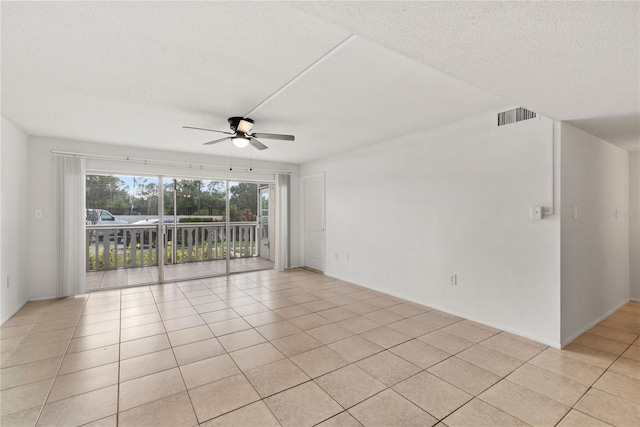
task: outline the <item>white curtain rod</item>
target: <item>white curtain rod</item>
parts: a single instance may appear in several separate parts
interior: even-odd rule
[[[134,163],[171,166],[186,166],[190,169],[221,169],[234,171],[272,173],[291,174],[293,171],[270,169],[259,169],[243,167],[233,167],[227,166],[199,164],[193,163],[179,162],[156,160],[150,160],[124,156],[117,156],[99,155],[84,153],[69,152],[52,150],[50,151],[54,156],[73,157],[80,157],[90,159],[113,161],[126,161]]]

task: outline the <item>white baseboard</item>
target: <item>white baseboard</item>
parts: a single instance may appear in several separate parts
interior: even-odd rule
[[[484,319],[454,310],[449,308],[431,304],[423,301],[418,301],[408,296],[397,293],[382,290],[347,279],[342,278],[335,276],[331,276],[325,273],[327,275],[334,278],[373,290],[380,292],[414,303],[434,309],[469,320],[519,336],[528,339],[559,349],[560,349],[560,343],[535,336],[511,327],[510,326],[488,321]]]
[[[618,304],[613,308],[609,310],[604,314],[587,325],[572,335],[568,338],[562,341],[561,347],[563,348],[584,333],[589,330],[608,317],[624,305],[628,303],[631,299],[627,299],[622,302]]]
[[[28,301],[26,300],[19,304],[16,309],[12,311],[9,315],[3,315],[3,316],[0,322],[0,325],[2,325],[7,321],[21,309]]]
[[[50,300],[58,298],[59,297],[53,296],[44,296],[46,297],[41,297],[29,298],[27,302],[38,301]]]
[[[25,300],[18,306],[18,308],[14,310],[11,314],[7,316],[3,316],[3,317],[0,324],[3,324],[8,320],[27,304],[29,302],[36,301],[40,301],[56,299],[58,297],[54,296],[46,296],[42,297],[32,297]]]

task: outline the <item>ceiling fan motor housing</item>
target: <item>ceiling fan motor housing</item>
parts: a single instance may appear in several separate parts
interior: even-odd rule
[[[239,148],[243,148],[249,145],[256,149],[261,150],[269,148],[260,142],[257,138],[275,139],[289,141],[294,141],[295,137],[290,135],[267,133],[251,133],[254,125],[254,120],[243,117],[235,116],[227,119],[232,132],[197,127],[183,126],[184,128],[201,130],[231,135],[204,143],[204,145],[211,145],[219,143],[223,141],[230,140]]]
[[[227,119],[230,127],[233,132],[238,132],[248,133],[252,130],[254,122],[251,118],[237,117],[231,117]]]

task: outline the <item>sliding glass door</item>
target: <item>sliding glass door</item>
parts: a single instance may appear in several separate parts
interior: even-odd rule
[[[270,190],[269,186],[261,186],[259,189],[259,214],[258,218],[259,222],[258,226],[259,230],[259,255],[261,259],[268,260],[273,260],[270,248],[271,248],[270,225],[274,223],[270,218],[272,210],[271,205]]]
[[[274,268],[271,233],[272,213],[270,196],[274,185],[232,181],[162,177],[87,174],[86,212],[87,248],[87,289],[92,290],[184,280],[223,275],[231,273]]]
[[[85,212],[86,248],[86,290],[107,289],[117,287],[157,283],[159,272],[157,251],[153,243],[156,239],[157,227],[149,219],[158,217],[159,177],[146,176],[110,175],[86,174]]]
[[[229,238],[230,268],[230,272],[239,272],[267,268],[261,265],[259,255],[259,230],[258,226],[259,208],[259,183],[229,182],[229,229]]]
[[[226,225],[227,183],[223,181],[168,178],[163,180],[164,198],[164,214],[165,256],[164,281],[186,280],[193,278],[227,274],[226,249]]]

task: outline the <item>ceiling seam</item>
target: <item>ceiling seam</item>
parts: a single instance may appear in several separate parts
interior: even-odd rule
[[[314,69],[339,51],[355,39],[358,37],[354,34],[352,34],[345,39],[322,56],[285,84],[273,93],[244,115],[244,117],[248,117],[287,89]]]

